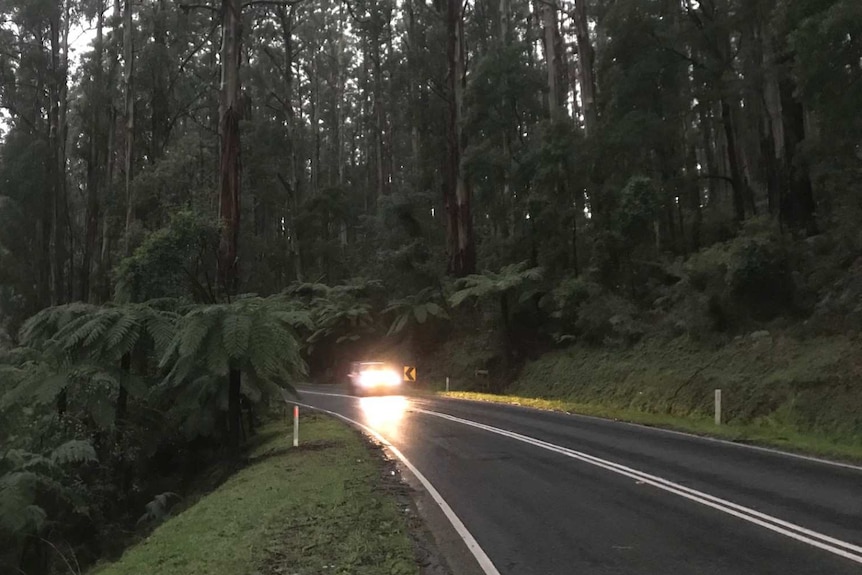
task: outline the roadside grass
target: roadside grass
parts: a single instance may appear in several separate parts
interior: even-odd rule
[[[825,437],[800,433],[793,430],[764,427],[751,424],[726,424],[718,426],[710,419],[699,417],[682,417],[588,404],[565,400],[536,398],[483,393],[451,391],[441,392],[437,395],[453,398],[521,406],[544,410],[590,416],[691,433],[697,435],[713,437],[735,442],[774,447],[794,452],[833,458],[854,462],[862,462],[862,444],[847,444]]]
[[[291,448],[292,435],[285,422],[272,422],[263,427],[255,447],[250,452],[248,465],[186,510],[157,527],[149,537],[130,549],[115,563],[96,567],[90,575],[137,575],[154,572],[163,575],[265,575],[274,574],[307,575],[370,575],[374,574],[411,575],[419,573],[406,520],[393,496],[382,486],[384,466],[356,431],[320,414],[301,415],[300,448]]]
[[[449,396],[515,404],[632,422],[839,459],[862,462],[862,384],[862,354],[858,341],[848,337],[817,337],[802,340],[776,333],[766,338],[740,338],[723,346],[711,347],[684,338],[668,341],[650,340],[628,348],[594,348],[578,346],[551,352],[527,364],[503,395],[452,392]],[[712,416],[714,389],[722,389],[724,425],[716,426]],[[471,382],[462,379],[452,381],[455,390],[471,389]]]

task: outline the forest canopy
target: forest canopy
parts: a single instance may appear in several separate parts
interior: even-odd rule
[[[494,348],[482,363],[503,387],[527,358],[564,346],[628,346],[649,337],[727,338],[775,322],[809,321],[807,329],[831,332],[862,327],[857,303],[862,287],[862,195],[862,4],[857,0],[532,0],[0,0],[0,565],[47,574],[73,556],[85,564],[108,552],[105,534],[158,519],[177,479],[161,481],[167,469],[185,477],[226,443],[235,451],[256,426],[257,409],[307,377],[332,381],[361,350],[377,349],[421,359],[463,329],[493,333]]]

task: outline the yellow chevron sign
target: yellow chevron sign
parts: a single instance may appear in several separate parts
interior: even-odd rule
[[[416,368],[412,366],[404,366],[403,373],[404,380],[410,382],[416,382]]]

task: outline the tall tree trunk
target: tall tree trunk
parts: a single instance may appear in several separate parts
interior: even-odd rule
[[[150,162],[154,163],[162,157],[169,135],[169,108],[166,77],[167,73],[166,66],[158,65],[153,67],[153,89],[151,119],[152,141]],[[153,30],[152,34],[153,42],[157,49],[156,53],[160,59],[167,55],[167,28],[166,24],[167,12],[165,0],[156,0],[153,5]],[[158,62],[167,64],[164,59]]]
[[[511,13],[510,0],[500,0],[499,6],[500,44],[504,46],[508,46],[511,38]]]
[[[287,204],[287,210],[289,214],[288,222],[290,227],[288,243],[294,267],[294,278],[298,281],[303,281],[303,274],[301,254],[301,246],[296,216],[299,206],[299,194],[300,172],[299,174],[295,123],[296,125],[296,115],[293,104],[294,96],[294,81],[293,66],[294,52],[293,31],[295,12],[295,7],[291,6],[289,10],[283,6],[279,6],[277,12],[281,28],[282,42],[284,51],[283,102],[287,135],[287,144],[289,148],[289,159],[290,173],[281,183],[288,193]]]
[[[222,0],[223,35],[221,57],[221,94],[219,111],[220,157],[219,182],[219,215],[222,227],[218,258],[219,280],[224,294],[228,299],[237,293],[239,286],[238,263],[238,245],[241,203],[240,127],[241,86],[240,71],[242,52],[242,0]],[[231,446],[237,450],[241,439],[240,401],[241,397],[241,372],[233,367],[229,373],[228,406],[228,424]]]
[[[51,231],[52,261],[51,265],[52,295],[51,301],[54,305],[64,303],[68,298],[65,276],[67,253],[64,234],[68,219],[66,200],[66,142],[67,130],[66,123],[68,82],[67,78],[68,70],[69,10],[68,5],[64,0],[52,14],[50,23],[51,45],[51,78],[50,139],[52,151],[52,163],[53,189],[51,209]]]
[[[123,255],[129,255],[131,251],[130,238],[134,212],[134,202],[132,186],[134,161],[133,157],[134,147],[135,114],[134,91],[134,49],[133,38],[134,30],[133,23],[132,0],[125,0],[123,19],[124,19],[123,47],[124,71],[124,110],[125,118],[124,138],[125,142],[124,165],[124,184],[126,204],[125,227],[123,246]]]
[[[550,118],[555,118],[559,112],[561,104],[559,78],[560,78],[558,54],[556,49],[559,32],[558,28],[556,7],[544,2],[539,1],[536,5],[541,16],[543,28],[543,45],[547,70],[548,100],[548,113]]]
[[[219,203],[219,217],[222,223],[222,229],[219,247],[218,264],[219,281],[224,294],[229,298],[238,292],[238,243],[240,220],[240,184],[240,136],[239,129],[241,86],[239,73],[242,53],[241,0],[222,0],[223,35],[221,60],[222,64],[219,118],[220,130]]]
[[[458,248],[458,219],[456,197],[460,159],[457,101],[456,96],[456,85],[459,81],[456,72],[456,63],[458,47],[457,21],[460,17],[460,4],[458,0],[446,0],[447,60],[447,105],[446,128],[446,157],[444,169],[443,197],[446,216],[446,247],[448,259],[448,271],[451,275],[456,273],[455,265]]]
[[[105,1],[99,0],[97,7],[97,24],[93,58],[92,95],[90,122],[90,137],[88,159],[86,230],[83,251],[80,284],[80,297],[82,301],[90,301],[90,291],[92,272],[92,260],[95,253],[99,222],[99,199],[104,172],[102,136],[103,96],[104,92],[103,81],[103,36]]]
[[[596,97],[596,83],[594,67],[595,53],[590,39],[589,26],[586,9],[586,0],[575,0],[572,15],[575,26],[578,55],[578,77],[581,96],[581,103],[584,115],[584,122],[585,132],[588,137],[595,133],[598,120]]]
[[[115,91],[111,90],[105,99],[107,130],[103,151],[105,167],[104,176],[105,188],[113,194],[117,188],[117,166],[118,156],[117,149],[118,135],[120,131],[118,110],[120,105],[115,96]],[[110,298],[110,261],[112,238],[110,226],[111,216],[107,207],[102,210],[101,235],[101,245],[98,253],[97,270],[97,276],[98,301],[103,302]],[[112,18],[113,24],[113,41],[108,46],[108,58],[106,86],[114,86],[119,66],[119,60],[121,35],[119,31],[122,25],[122,12],[120,0],[113,0]],[[117,201],[115,205],[121,205],[122,201]]]
[[[409,109],[408,117],[411,137],[411,165],[410,184],[416,189],[422,189],[422,171],[421,167],[422,143],[420,136],[421,114],[420,95],[422,91],[422,84],[415,74],[410,74],[408,87]],[[409,48],[408,55],[408,65],[411,70],[419,70],[418,48],[420,40],[414,5],[417,0],[407,0],[407,44]]]
[[[730,169],[734,211],[737,222],[742,222],[746,217],[744,183],[739,164],[739,159],[736,141],[736,135],[730,106],[726,97],[722,96],[720,100],[721,113],[722,121],[727,149],[727,159]]]
[[[803,105],[795,98],[795,88],[790,78],[785,78],[780,86],[785,143],[783,188],[788,192],[781,202],[781,221],[812,236],[819,232],[815,217],[816,207],[811,179],[807,168],[797,154],[799,146],[805,140],[805,119]]]
[[[447,45],[449,98],[448,105],[447,138],[447,192],[445,197],[447,206],[448,218],[447,238],[450,251],[449,272],[459,277],[471,274],[475,271],[475,253],[471,209],[471,190],[461,171],[460,163],[464,145],[461,129],[461,108],[466,79],[466,71],[462,9],[461,0],[447,0]]]
[[[369,33],[370,51],[374,87],[373,94],[374,136],[377,195],[377,201],[389,193],[389,176],[387,168],[386,149],[386,129],[385,94],[383,84],[382,55],[381,46],[382,41],[381,37],[382,31],[376,27]]]

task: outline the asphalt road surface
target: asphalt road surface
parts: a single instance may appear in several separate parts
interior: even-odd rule
[[[862,574],[862,467],[845,466],[623,423],[515,407],[429,397],[352,397],[340,388],[308,388],[301,393],[303,404],[333,412],[370,428],[392,445],[439,495],[463,526],[456,529],[479,559],[477,573],[531,575],[661,574],[740,575]]]

